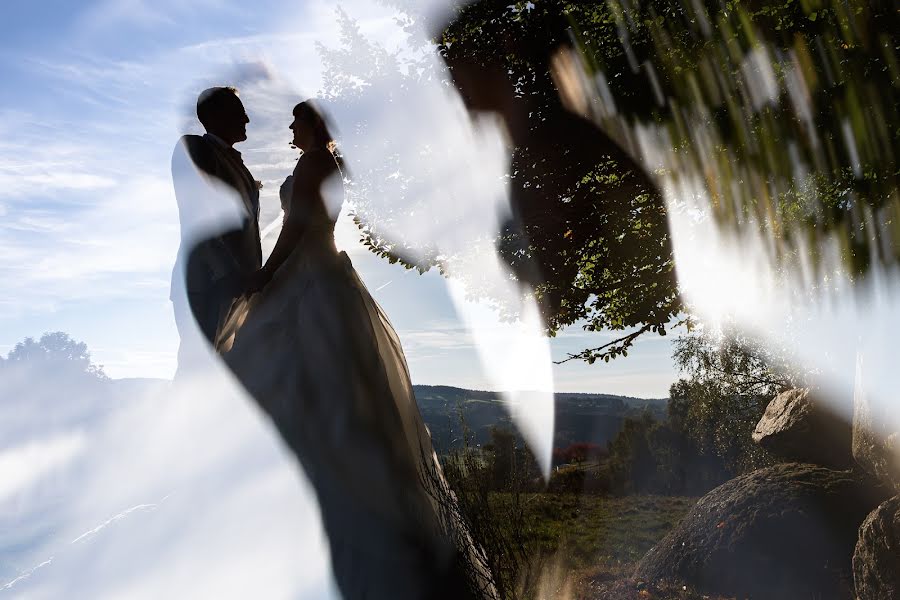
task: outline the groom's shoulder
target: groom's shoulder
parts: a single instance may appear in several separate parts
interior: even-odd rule
[[[174,152],[175,154],[186,153],[195,165],[199,166],[206,165],[214,160],[214,150],[211,143],[204,136],[192,134],[187,134],[178,139]]]
[[[192,154],[200,152],[211,152],[211,146],[208,140],[204,136],[192,134],[187,134],[180,137],[176,146],[176,150],[183,149]]]

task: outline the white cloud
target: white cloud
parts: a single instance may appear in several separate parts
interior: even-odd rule
[[[61,171],[47,172],[47,165],[41,165],[32,172],[21,172],[13,174],[0,172],[0,184],[9,196],[24,196],[36,193],[49,193],[63,192],[67,190],[75,190],[79,191],[109,189],[115,185],[115,181],[111,178],[83,172]]]
[[[406,355],[420,359],[424,357],[433,358],[448,358],[451,354],[460,352],[470,353],[474,350],[475,344],[470,332],[465,329],[459,322],[447,320],[430,320],[415,328],[408,328],[397,330]]]

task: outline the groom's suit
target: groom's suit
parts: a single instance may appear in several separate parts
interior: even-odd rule
[[[185,135],[179,140],[172,157],[172,171],[181,228],[181,242],[171,284],[171,297],[175,309],[177,326],[182,339],[178,357],[181,364],[191,325],[187,319],[192,315],[204,337],[211,343],[234,298],[240,295],[245,278],[260,268],[262,256],[258,221],[259,215],[259,190],[256,182],[244,164],[240,153],[212,134],[200,135]]]

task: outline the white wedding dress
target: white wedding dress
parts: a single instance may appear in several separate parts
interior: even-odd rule
[[[284,441],[296,455],[316,491],[329,544],[335,578],[345,599],[493,598],[494,592],[481,555],[462,525],[454,496],[446,483],[415,400],[404,354],[395,331],[352,267],[346,252],[336,252],[332,233],[343,198],[342,174],[333,156],[324,149],[305,154],[281,192],[286,215],[303,221],[303,232],[296,247],[261,293],[236,301],[216,343],[228,366],[276,425]]]

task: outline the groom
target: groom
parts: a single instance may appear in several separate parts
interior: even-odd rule
[[[197,328],[208,343],[214,343],[216,334],[233,300],[243,292],[249,277],[261,267],[261,249],[258,220],[259,214],[259,185],[244,164],[241,155],[233,146],[247,139],[246,128],[249,119],[234,87],[214,87],[201,92],[197,102],[197,117],[207,132],[204,136],[185,135],[177,143],[172,160],[172,172],[181,228],[181,242],[172,278],[170,299],[173,303],[176,323],[181,339],[178,360],[180,370],[203,345],[197,336]]]

